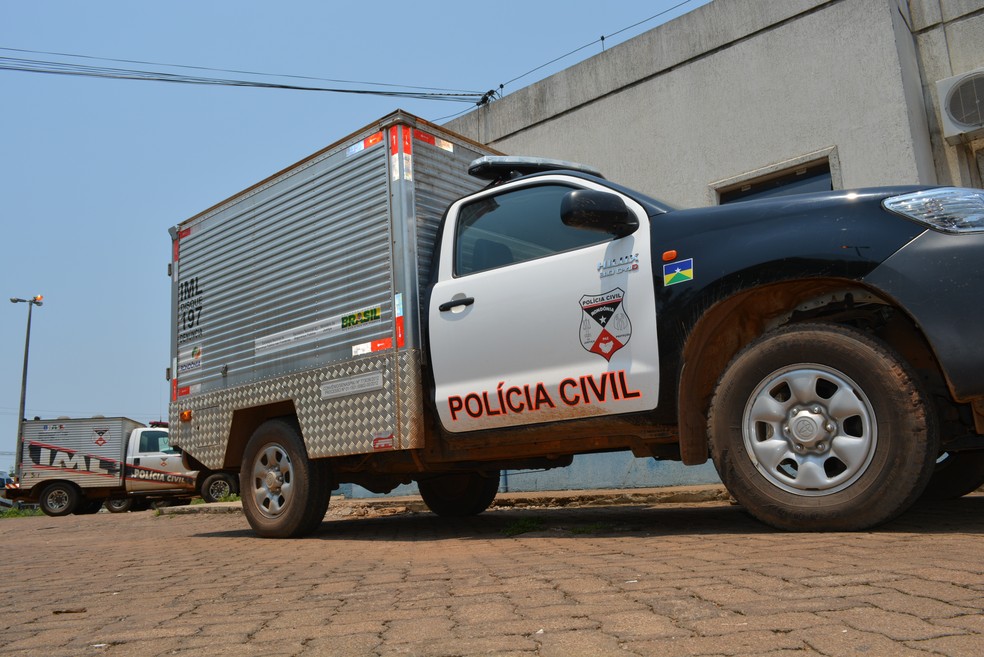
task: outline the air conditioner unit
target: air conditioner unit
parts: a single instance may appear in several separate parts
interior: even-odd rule
[[[941,80],[936,83],[942,121],[943,137],[952,144],[984,137],[984,67],[959,75]]]

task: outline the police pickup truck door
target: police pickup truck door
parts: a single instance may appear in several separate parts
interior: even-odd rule
[[[183,466],[180,449],[170,446],[168,430],[155,428],[136,429],[131,436],[127,451],[126,478],[126,489],[131,492],[142,492],[188,488],[191,494],[195,484],[195,473],[186,472]]]
[[[620,195],[639,226],[625,237],[563,225],[559,211],[565,195],[578,189],[608,190],[592,181],[557,174],[501,185],[457,202],[449,210],[441,238],[437,280],[431,294],[429,309],[429,345],[435,380],[435,403],[443,426],[452,433],[654,409],[657,404],[659,376],[653,277],[648,218],[640,205]]]

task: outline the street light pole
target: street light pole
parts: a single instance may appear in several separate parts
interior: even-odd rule
[[[15,456],[15,470],[18,476],[20,472],[23,448],[23,428],[26,409],[26,392],[30,336],[31,328],[32,310],[35,305],[39,306],[43,305],[43,296],[37,295],[30,299],[10,298],[11,303],[28,303],[28,311],[22,377],[18,417],[17,440],[17,448]]]

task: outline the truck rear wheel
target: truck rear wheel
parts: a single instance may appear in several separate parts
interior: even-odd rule
[[[923,494],[923,499],[930,500],[949,500],[959,498],[975,491],[984,485],[984,451],[960,451],[956,452],[945,452],[937,459],[934,472]]]
[[[66,482],[55,482],[44,488],[39,499],[39,505],[43,513],[49,516],[58,517],[69,515],[73,513],[79,505],[80,495],[75,486]]]
[[[210,475],[205,479],[201,487],[201,495],[204,501],[208,503],[212,503],[217,502],[224,498],[229,497],[238,493],[238,483],[232,475],[222,472],[218,472]]]
[[[133,498],[125,498],[121,499],[108,499],[104,504],[105,508],[111,513],[124,513],[129,511],[135,507],[135,502]]]
[[[939,444],[934,415],[909,367],[885,345],[858,330],[838,325],[811,324],[794,326],[764,335],[737,355],[720,378],[709,412],[709,435],[714,463],[728,490],[752,515],[772,526],[789,530],[839,531],[863,529],[891,519],[909,507],[922,492],[932,472]]]
[[[244,513],[253,530],[262,537],[286,538],[299,537],[312,533],[321,523],[327,510],[331,492],[329,470],[325,461],[310,460],[297,427],[286,420],[269,420],[256,429],[246,445],[240,475],[240,488]]]
[[[429,509],[436,514],[445,517],[463,517],[476,515],[485,511],[493,503],[499,487],[499,471],[489,472],[461,473],[447,474],[419,480],[418,487],[421,497]]]
[[[73,513],[75,515],[91,515],[99,512],[103,505],[103,500],[88,500],[86,501],[81,501],[78,505]]]

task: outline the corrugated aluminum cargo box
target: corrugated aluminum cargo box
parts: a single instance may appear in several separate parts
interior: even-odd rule
[[[34,420],[24,422],[20,479],[22,488],[31,488],[48,478],[71,481],[83,488],[114,487],[123,485],[126,442],[134,429],[145,425],[125,417],[106,418]]]
[[[208,467],[221,468],[234,411],[281,401],[293,401],[311,457],[420,447],[421,288],[426,285],[438,225],[448,204],[481,186],[467,174],[467,166],[474,158],[494,152],[410,115],[397,111],[172,229],[172,376],[171,439]],[[194,420],[189,424],[178,421],[181,409],[192,409]]]

